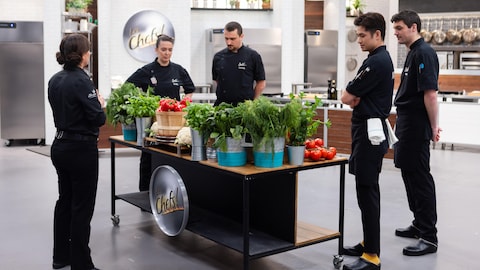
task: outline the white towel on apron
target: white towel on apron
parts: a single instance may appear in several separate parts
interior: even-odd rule
[[[372,145],[378,145],[386,139],[383,129],[382,123],[380,118],[371,118],[367,120],[367,127],[368,137],[371,142]]]
[[[389,119],[385,119],[387,125],[388,135],[389,148],[392,149],[393,149],[393,145],[398,142],[398,138],[396,137],[394,132],[388,120]]]

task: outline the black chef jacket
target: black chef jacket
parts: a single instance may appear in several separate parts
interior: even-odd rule
[[[380,118],[384,119],[388,117],[391,109],[393,92],[392,92],[394,81],[394,68],[389,54],[385,46],[380,46],[368,55],[357,73],[356,77],[348,83],[346,90],[351,94],[361,98],[361,102],[354,108],[352,115],[352,119],[365,120],[371,118]]]
[[[127,82],[130,82],[146,91],[149,86],[154,88],[154,94],[163,97],[167,97],[174,98],[179,101],[180,99],[180,86],[182,86],[185,94],[193,93],[195,89],[194,83],[186,70],[182,66],[172,62],[170,62],[168,66],[162,66],[158,63],[156,58],[154,62],[148,64],[140,68],[127,79]]]
[[[217,83],[216,93],[217,97],[216,105],[220,104],[222,102],[235,103],[242,102],[246,100],[252,100],[254,97],[254,82],[257,81],[265,80],[265,72],[261,56],[254,50],[245,46],[242,46],[237,53],[231,52],[226,48],[216,53],[213,59],[212,73],[212,77]]]
[[[396,124],[396,133],[399,139],[430,140],[432,135],[431,125],[430,124],[424,102],[424,91],[429,89],[438,90],[438,81],[439,67],[438,58],[436,53],[431,46],[424,42],[424,38],[420,38],[411,45],[401,76],[401,82],[394,101],[399,118]]]
[[[72,70],[63,70],[55,74],[50,80],[48,84],[48,98],[53,112],[54,122],[57,129],[67,132],[98,137],[99,131],[99,127],[105,124],[106,116],[98,100],[95,86],[83,69],[76,67]]]

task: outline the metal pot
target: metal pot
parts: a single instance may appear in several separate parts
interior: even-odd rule
[[[354,57],[350,57],[347,61],[346,66],[347,66],[347,70],[351,71],[355,70],[355,69],[357,66],[357,61]]]
[[[355,29],[350,29],[347,34],[347,37],[348,41],[353,42],[355,42],[357,39],[357,34]]]
[[[476,34],[477,32],[476,39],[476,40],[480,40],[480,17],[477,21],[477,28],[475,28]]]
[[[433,41],[434,43],[439,45],[443,44],[446,39],[446,33],[441,30],[434,30],[433,33]]]
[[[462,37],[461,33],[457,30],[457,26],[458,20],[456,20],[455,23],[455,29],[452,29],[451,25],[450,24],[451,29],[448,30],[446,34],[446,37],[448,41],[454,43],[452,44],[457,44],[461,43],[462,39]]]
[[[441,22],[440,23],[440,29],[436,30],[433,31],[433,42],[438,45],[443,44],[446,39],[446,35],[444,31],[443,33],[442,26],[443,21]]]
[[[423,38],[425,42],[430,42],[432,38],[432,34],[429,30],[429,25],[430,21],[428,18],[427,23],[427,28],[425,29],[421,29],[420,34]]]
[[[477,33],[476,32],[473,28],[473,26],[471,22],[470,28],[466,29],[463,34],[462,36],[465,43],[469,45],[470,45],[475,41]],[[473,19],[472,20],[473,22]]]

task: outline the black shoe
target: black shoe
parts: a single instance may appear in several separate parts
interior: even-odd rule
[[[438,245],[434,243],[427,241],[423,239],[419,239],[419,241],[414,245],[405,247],[403,250],[403,254],[407,256],[419,256],[431,253],[436,253],[438,248]]]
[[[347,246],[343,248],[343,255],[354,256],[360,256],[363,254],[364,250],[364,246],[360,243],[354,246]]]
[[[65,267],[69,265],[70,265],[70,263],[60,262],[55,262],[55,260],[52,264],[52,268],[55,269],[60,269]]]
[[[343,270],[380,270],[380,263],[379,265],[369,262],[362,258],[360,258],[355,261],[349,264],[345,264],[343,267]]]
[[[412,225],[411,225],[406,228],[399,228],[395,230],[395,235],[400,237],[413,238],[419,238],[420,231],[415,227]]]

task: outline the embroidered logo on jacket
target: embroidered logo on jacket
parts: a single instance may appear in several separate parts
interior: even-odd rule
[[[95,89],[91,89],[93,90],[88,94],[87,98],[88,96],[88,99],[92,99],[97,97],[96,91]]]
[[[247,66],[248,65],[244,62],[239,62],[238,65],[238,69],[241,70],[245,70]]]

